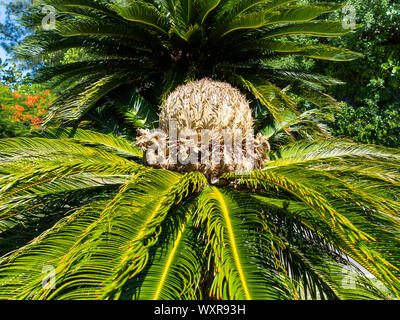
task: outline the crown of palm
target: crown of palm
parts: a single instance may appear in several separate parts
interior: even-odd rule
[[[275,68],[276,59],[293,55],[336,61],[349,61],[362,56],[357,53],[323,44],[307,45],[295,40],[296,36],[332,37],[348,33],[352,29],[345,29],[340,21],[314,20],[326,13],[337,10],[341,5],[299,5],[293,0],[219,0],[115,1],[93,0],[44,0],[43,4],[53,5],[57,12],[56,29],[36,32],[33,36],[27,38],[17,51],[21,57],[41,56],[72,48],[82,48],[84,59],[80,62],[64,64],[42,70],[38,81],[51,80],[56,84],[63,84],[66,88],[55,104],[50,119],[55,122],[72,121],[84,117],[91,108],[111,96],[115,99],[130,90],[135,99],[150,99],[153,105],[159,105],[162,98],[182,83],[206,77],[229,82],[254,99],[262,103],[278,121],[284,108],[295,109],[295,104],[287,94],[296,94],[322,107],[336,106],[336,101],[324,92],[324,87],[342,83],[337,80],[324,76],[293,69]],[[154,120],[155,108],[146,108],[144,112],[134,115],[141,120]],[[43,22],[43,14],[39,12],[29,17],[39,25]]]

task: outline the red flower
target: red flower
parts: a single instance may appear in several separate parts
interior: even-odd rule
[[[36,116],[33,117],[35,118],[31,120],[32,124],[40,124],[41,123],[41,119]]]
[[[15,109],[22,113],[23,112],[25,111],[25,108],[19,105],[14,106],[17,108]]]
[[[22,121],[21,120],[22,113],[21,113],[17,111],[17,113],[16,111],[12,117],[13,118],[18,121]]]
[[[33,96],[27,95],[27,100],[26,98],[25,104],[28,106],[32,106],[36,103],[40,101],[40,97],[36,96]]]

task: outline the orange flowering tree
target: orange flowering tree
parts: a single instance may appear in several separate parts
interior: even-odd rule
[[[10,88],[6,85],[0,83],[0,137],[8,137],[22,135],[33,129],[39,129],[44,115],[48,112],[48,109],[53,98],[54,98],[50,90],[43,90],[41,87],[37,86],[20,85],[14,89]]]

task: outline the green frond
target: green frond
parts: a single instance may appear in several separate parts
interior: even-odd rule
[[[64,37],[90,36],[93,37],[110,37],[137,41],[137,42],[147,46],[148,42],[145,37],[148,33],[146,34],[138,28],[131,28],[130,26],[122,24],[117,24],[113,22],[93,20],[81,19],[73,19],[66,21],[60,21],[57,25],[56,32],[60,35]]]
[[[348,29],[344,29],[341,22],[331,21],[320,21],[317,20],[308,22],[295,24],[276,28],[266,32],[265,33],[263,38],[265,39],[284,36],[291,35],[306,35],[320,37],[335,37],[349,33],[352,31]]]
[[[294,164],[304,164],[309,161],[327,160],[331,161],[334,158],[344,160],[348,157],[352,157],[365,161],[371,161],[375,158],[380,159],[383,161],[392,162],[392,159],[399,162],[400,154],[396,149],[392,149],[373,145],[365,145],[352,142],[348,140],[340,139],[330,139],[328,140],[322,140],[306,142],[303,141],[288,145],[276,151],[270,155],[271,163],[270,161],[267,165],[271,167]]]
[[[174,0],[167,0],[160,3],[165,12],[164,14],[168,15],[173,26],[172,29],[179,34],[181,34],[196,22],[196,10],[200,7],[200,3],[195,0],[184,0],[180,1]]]
[[[274,51],[284,53],[294,53],[294,54],[312,58],[314,59],[318,59],[336,61],[351,61],[363,57],[363,55],[346,49],[333,47],[327,45],[321,44],[310,46],[305,46],[295,42],[270,42],[269,48]]]
[[[263,27],[266,23],[265,16],[265,12],[255,12],[239,16],[227,24],[220,27],[220,30],[217,31],[218,36],[222,38],[233,32],[241,30],[252,29],[257,29]]]
[[[165,36],[168,32],[170,24],[167,18],[161,15],[157,8],[151,4],[147,2],[143,1],[128,1],[128,6],[119,6],[113,5],[114,10],[122,17],[127,20],[132,22],[150,26],[164,34]]]
[[[258,209],[264,213],[263,219],[274,226],[274,232],[284,241],[290,244],[281,251],[279,255],[281,262],[289,272],[290,276],[298,285],[298,293],[301,299],[384,299],[388,297],[374,286],[363,271],[350,259],[342,252],[338,251],[337,247],[330,244],[332,239],[326,230],[322,236],[315,231],[319,229],[318,222],[306,214],[307,206],[299,202],[254,195],[252,196],[264,204]],[[253,207],[259,207],[253,203]]]
[[[363,57],[363,55],[343,48],[338,48],[323,44],[311,45],[305,45],[299,42],[280,41],[268,39],[256,41],[247,41],[241,44],[238,49],[244,52],[251,50],[264,50],[271,51],[287,55],[287,54],[298,55],[318,59],[336,61],[351,61]]]
[[[203,191],[199,198],[199,204],[197,225],[206,225],[208,243],[211,253],[209,258],[215,269],[210,271],[216,273],[210,291],[210,296],[219,299],[283,299],[291,297],[291,285],[284,273],[276,264],[274,253],[276,249],[273,245],[272,234],[268,232],[268,227],[261,223],[253,209],[239,205],[232,193],[215,187],[209,187]],[[261,268],[254,268],[258,262],[264,261]],[[261,243],[262,249],[257,252],[257,243]]]
[[[324,92],[325,89],[317,85],[313,82],[301,79],[297,79],[299,80],[291,83],[290,92],[312,103],[316,106],[322,109],[331,109],[329,110],[340,108],[341,103],[334,98],[328,94]]]
[[[279,121],[277,120],[272,121],[267,117],[261,113],[259,117],[256,117],[256,127],[269,141],[273,150],[279,149],[281,145],[286,145],[294,141],[301,140],[311,141],[318,139],[331,137],[329,130],[320,124],[320,119],[324,119],[329,118],[329,114],[323,113],[318,110],[312,109],[299,114],[297,114],[289,110],[282,112],[279,116]]]
[[[368,236],[359,230],[345,217],[331,206],[325,196],[318,191],[306,185],[304,185],[288,178],[282,173],[272,168],[269,170],[259,171],[255,171],[250,174],[248,178],[242,178],[242,181],[256,187],[260,185],[264,188],[268,188],[268,185],[274,188],[280,188],[290,193],[297,198],[304,202],[329,225],[334,229],[338,224],[342,230],[346,229],[347,235],[352,241],[357,240],[371,240]],[[230,177],[231,175],[227,173],[226,177]]]
[[[370,275],[366,269],[361,270],[356,262],[348,256],[346,250],[342,251],[343,246],[333,233],[329,231],[324,223],[313,215],[304,203],[293,200],[274,198],[258,195],[253,196],[269,207],[263,211],[270,214],[264,218],[277,225],[276,231],[287,233],[282,235],[291,244],[282,255],[283,262],[292,273],[291,276],[301,284],[302,298],[307,298],[308,292],[312,299],[320,299],[325,297],[329,299],[388,299],[387,293],[381,292],[369,279]],[[397,240],[386,238],[385,243],[390,244],[389,249],[392,253]],[[363,223],[363,228],[367,229],[367,224]]]
[[[64,193],[80,190],[83,192],[87,189],[96,188],[112,185],[119,185],[129,180],[130,175],[139,170],[139,166],[131,164],[127,166],[118,165],[112,166],[89,164],[84,165],[80,164],[64,164],[66,165],[52,166],[45,169],[43,167],[33,168],[24,172],[14,170],[11,174],[0,178],[0,219],[7,219],[11,216],[17,215],[33,209],[42,203],[48,201],[50,196],[60,196]]]
[[[277,87],[269,81],[265,80],[261,80],[255,77],[238,77],[239,83],[249,91],[263,104],[278,122],[280,119],[280,114],[286,109],[293,110],[291,111],[296,112],[296,105],[293,99],[288,96],[283,90]]]
[[[394,249],[397,245],[400,211],[398,178],[399,174],[399,167],[398,156],[393,150],[380,148],[382,153],[386,151],[386,156],[379,158],[379,146],[375,156],[368,156],[368,152],[372,153],[374,146],[366,146],[358,148],[355,144],[346,145],[341,148],[330,141],[324,144],[331,147],[323,148],[323,144],[319,144],[320,149],[316,147],[319,143],[311,142],[306,157],[302,158],[300,149],[298,157],[290,160],[290,155],[286,153],[288,161],[285,165],[285,153],[281,157],[279,151],[270,158],[275,159],[261,172],[255,172],[246,177],[236,177],[241,181],[256,188],[260,186],[264,189],[270,191],[274,189],[283,191],[292,195],[309,207],[307,211],[312,214],[313,220],[318,221],[326,226],[320,233],[325,234],[331,232],[336,238],[336,246],[387,285],[394,294],[398,295],[398,281],[399,273],[397,255]],[[302,148],[307,148],[307,143],[303,142],[293,145]],[[364,152],[364,157],[357,155]],[[379,241],[385,237],[386,241]]]
[[[0,270],[2,289],[0,292],[0,299],[17,299],[32,298],[47,290],[42,287],[42,280],[46,275],[43,271],[45,267],[50,266],[56,267],[54,263],[58,257],[63,255],[76,245],[77,236],[81,234],[98,220],[101,209],[105,203],[100,202],[84,207],[59,221],[51,228],[33,240],[28,244],[9,254],[0,260]]]
[[[85,145],[103,148],[108,151],[114,152],[120,155],[127,157],[142,157],[142,152],[136,148],[132,142],[120,136],[117,136],[113,134],[105,134],[86,129],[76,128],[49,128],[39,135],[44,138],[55,139],[73,139],[72,142],[78,143]]]
[[[322,6],[314,5],[292,5],[285,8],[269,13],[266,17],[266,25],[283,24],[306,22],[311,20],[323,14],[335,11],[343,5]]]
[[[276,69],[270,72],[272,77],[280,80],[290,82],[295,81],[299,82],[300,81],[315,84],[316,87],[320,85],[321,86],[327,86],[340,85],[344,83],[337,79],[330,77],[314,73],[310,73],[302,71],[294,70]],[[269,68],[264,72],[268,74]]]
[[[115,89],[121,86],[124,80],[129,81],[129,71],[121,72],[110,75],[94,75],[93,77],[89,77],[82,82],[73,85],[73,87],[67,91],[66,95],[61,95],[53,104],[48,114],[45,122],[46,124],[55,123],[62,121],[69,121],[78,120],[82,117],[98,102],[106,95]],[[76,95],[71,95],[71,93],[76,93]]]
[[[221,2],[221,0],[199,0],[198,3],[199,7],[199,11],[198,15],[199,17],[198,22],[203,25],[208,16],[212,11],[216,9]]]
[[[110,5],[110,4],[105,1],[87,0],[70,0],[72,1],[66,0],[44,0],[44,3],[57,7],[57,6],[66,7],[72,7],[85,8],[99,12],[103,14],[105,14],[111,17],[118,17],[112,9]]]
[[[265,39],[274,36],[279,35],[279,36],[296,33],[307,34],[311,34],[315,31],[318,31],[318,36],[324,35],[327,36],[327,31],[328,29],[331,36],[337,36],[337,33],[332,34],[333,30],[342,32],[346,30],[341,27],[339,30],[339,23],[334,27],[327,28],[328,22],[323,22],[319,25],[315,24],[311,28],[310,25],[307,27],[299,23],[311,21],[322,14],[338,10],[338,6],[322,7],[324,6],[290,6],[279,11],[270,12],[263,9],[246,14],[240,15],[225,25],[221,26],[221,37],[223,37],[234,31],[246,29],[257,29],[263,27],[279,24],[295,24],[291,29],[289,25],[276,30],[274,34],[274,30],[266,33]]]
[[[0,158],[3,164],[15,164],[24,166],[28,166],[29,164],[46,166],[46,162],[51,163],[58,162],[59,164],[71,162],[79,162],[88,164],[92,163],[105,164],[122,164],[133,163],[116,154],[97,148],[83,145],[77,141],[70,139],[50,139],[34,137],[28,138],[20,138],[14,138],[2,139],[0,142]],[[108,141],[112,141],[111,136]]]
[[[53,291],[41,289],[41,277],[37,277],[31,274],[29,286],[20,287],[18,292],[13,292],[13,298],[20,298],[28,296],[33,299],[55,298],[60,299],[78,299],[83,297],[87,299],[104,298],[118,298],[126,281],[140,273],[146,266],[149,260],[149,249],[158,243],[163,224],[170,209],[204,185],[205,178],[195,173],[184,176],[164,170],[147,170],[137,174],[128,182],[123,185],[117,195],[110,201],[102,206],[101,211],[97,209],[96,218],[86,225],[83,232],[74,234],[74,240],[70,248],[61,253],[50,249],[49,255],[54,255],[52,262],[56,265],[57,283],[57,288]],[[3,260],[7,265],[8,273],[12,268],[10,264],[17,267],[19,260],[25,258],[27,264],[36,264],[35,256],[29,256],[33,249],[28,248],[16,252]],[[42,234],[31,246],[39,248],[46,246],[47,234]],[[55,241],[62,239],[72,233],[60,227],[54,235]],[[2,282],[9,288],[13,287],[15,279],[11,277]],[[92,270],[89,277],[82,273],[83,270]],[[27,265],[26,274],[31,273],[31,269]],[[28,287],[37,289],[27,291]]]
[[[160,236],[162,242],[152,251],[149,266],[144,272],[144,275],[139,275],[127,283],[127,287],[135,287],[135,299],[169,300],[194,299],[201,297],[200,284],[202,267],[204,259],[204,255],[202,249],[199,245],[198,233],[193,227],[192,221],[195,208],[192,200],[178,207],[177,212],[173,217],[173,221],[167,226],[163,227],[163,232]]]
[[[273,9],[292,3],[298,0],[237,0],[230,0],[225,3],[220,11],[219,16],[222,20],[229,20],[240,15],[253,8],[261,7],[266,12]]]
[[[124,58],[122,59],[115,59],[107,58],[109,59],[98,60],[94,60],[83,62],[77,62],[41,69],[35,81],[41,82],[48,81],[54,78],[58,77],[58,78],[62,77],[63,80],[58,82],[61,83],[74,77],[79,76],[81,72],[85,72],[86,76],[93,74],[98,75],[100,69],[102,74],[109,74],[114,72],[118,70],[128,72],[131,68],[138,67],[144,69],[148,68],[145,61],[139,61],[135,59]]]
[[[122,114],[126,122],[138,128],[153,128],[157,127],[158,121],[158,115],[157,113],[158,109],[137,92],[133,90],[118,94],[114,94],[110,96],[114,104]]]

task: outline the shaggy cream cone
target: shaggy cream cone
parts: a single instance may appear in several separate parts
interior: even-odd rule
[[[171,93],[163,105],[159,117],[160,130],[154,131],[141,129],[136,145],[144,151],[146,162],[152,166],[181,172],[198,171],[203,172],[211,181],[216,182],[221,175],[228,172],[239,172],[262,169],[267,159],[269,144],[266,138],[259,134],[255,138],[253,132],[253,121],[249,104],[244,95],[237,89],[227,83],[214,81],[206,78],[179,87]]]

